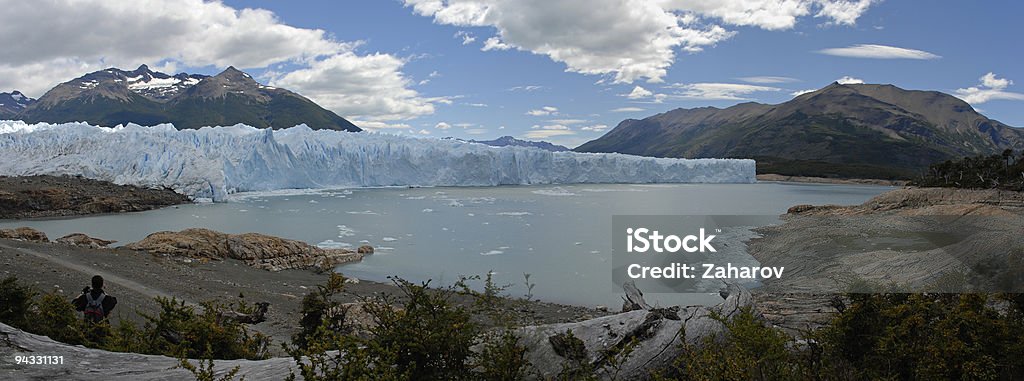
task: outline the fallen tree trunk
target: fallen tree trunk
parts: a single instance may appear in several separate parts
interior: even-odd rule
[[[543,379],[555,378],[566,369],[572,369],[584,366],[595,370],[601,378],[633,379],[649,379],[652,371],[668,368],[681,353],[683,341],[696,345],[705,337],[721,335],[725,325],[711,317],[712,312],[729,319],[743,308],[753,306],[751,293],[737,285],[730,285],[721,294],[725,299],[723,303],[712,307],[696,306],[687,307],[655,308],[650,307],[579,322],[524,327],[519,330],[520,344],[527,348],[527,358],[536,370],[536,377]],[[631,293],[627,284],[627,303],[633,302],[637,305],[646,305],[640,292],[633,285]],[[611,361],[608,356],[619,352],[627,346],[633,347],[628,355]],[[568,338],[567,332],[571,332],[572,339]]]

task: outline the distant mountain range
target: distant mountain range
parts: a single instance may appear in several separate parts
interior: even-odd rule
[[[517,139],[511,136],[503,136],[496,139],[483,141],[456,139],[470,142],[483,144],[496,147],[513,146],[533,147],[555,152],[570,151],[568,147],[563,146],[544,141],[532,141]]]
[[[205,126],[244,124],[262,128],[285,128],[304,123],[314,129],[361,131],[353,123],[293,92],[260,84],[249,75],[231,67],[214,76],[182,73],[174,76],[150,70],[145,64],[132,71],[113,68],[91,73],[56,86],[37,100],[26,97],[19,92],[0,93],[0,118],[52,123],[80,121],[107,126],[130,123],[145,125],[172,123],[179,129],[193,129]]]
[[[723,109],[708,107],[692,109],[678,109],[639,120],[627,119],[603,136],[575,148],[579,152],[616,152],[648,156],[695,158],[756,158],[759,173],[809,176],[883,178],[909,178],[920,174],[932,163],[965,156],[998,153],[1008,148],[1024,150],[1024,129],[1011,127],[980,114],[964,101],[942,92],[905,90],[891,85],[856,84],[845,85],[834,83],[822,89],[798,96],[787,102],[775,105],[744,103]]]

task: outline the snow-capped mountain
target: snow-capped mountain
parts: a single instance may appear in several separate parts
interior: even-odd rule
[[[197,128],[205,126],[244,124],[260,127],[284,128],[304,124],[316,129],[359,131],[358,127],[336,114],[293,92],[260,84],[250,76],[232,67],[215,76],[181,73],[174,76],[150,70],[145,64],[132,71],[111,68],[91,73],[58,85],[46,93],[36,102],[4,117],[29,122],[62,122],[83,121],[100,125],[112,125],[134,123],[145,125],[171,123],[180,128]]]
[[[492,147],[449,139],[416,138],[370,133],[349,133],[325,130],[315,131],[305,126],[277,130],[240,126],[178,130],[170,125],[147,127],[132,125],[117,128],[97,127],[81,123],[53,124],[29,124],[19,122],[0,122],[0,175],[16,176],[46,174],[77,175],[119,183],[151,187],[169,187],[185,195],[223,200],[231,193],[285,189],[420,185],[425,186],[485,186],[511,184],[627,183],[749,183],[755,181],[755,162],[743,159],[675,159],[643,157],[619,154],[596,154],[548,151],[527,147]]]
[[[544,141],[533,141],[517,139],[511,136],[503,136],[496,139],[483,141],[473,140],[467,140],[470,142],[483,144],[496,147],[513,146],[532,147],[557,152],[571,150],[567,147]]]
[[[9,93],[0,93],[0,119],[4,119],[16,116],[19,113],[36,102],[36,100],[27,96],[16,90]]]

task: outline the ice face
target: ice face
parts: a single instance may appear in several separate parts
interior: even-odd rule
[[[668,159],[615,154],[552,152],[526,147],[495,147],[446,139],[416,138],[365,132],[355,133],[324,130],[314,131],[304,125],[275,131],[242,125],[177,131],[172,125],[99,127],[81,123],[47,124],[28,124],[17,121],[0,121],[0,175],[74,175],[147,187],[168,187],[194,198],[208,198],[219,201],[236,192],[288,189],[390,186],[486,186],[518,184],[623,183],[750,183],[755,181],[755,162],[743,159]]]

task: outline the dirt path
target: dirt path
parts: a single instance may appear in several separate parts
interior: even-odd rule
[[[170,293],[149,287],[132,280],[124,278],[102,269],[73,262],[53,255],[42,253],[33,249],[13,247],[0,242],[0,248],[3,248],[26,254],[48,261],[55,265],[61,266],[66,269],[79,272],[86,278],[90,279],[94,275],[101,275],[104,279],[105,285],[113,284],[130,290],[145,296],[151,299],[156,297],[169,298],[173,297]],[[186,304],[196,306],[196,304],[185,300]]]

